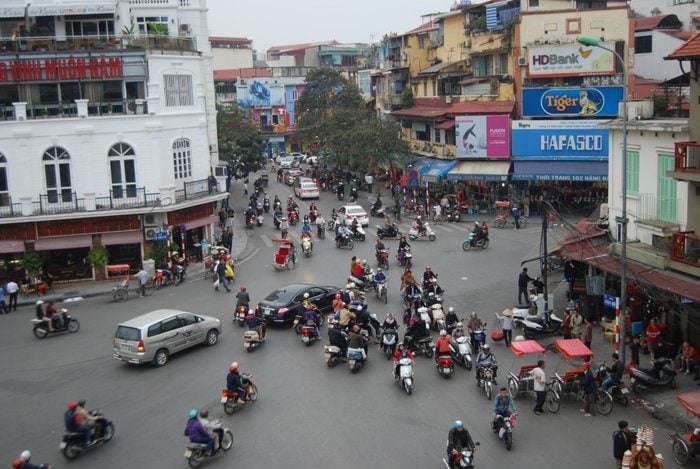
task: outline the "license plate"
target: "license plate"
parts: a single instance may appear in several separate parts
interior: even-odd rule
[[[448,373],[450,372],[450,368],[444,367],[443,370],[443,372]]]
[[[624,394],[629,394],[629,390],[626,388],[621,388],[621,392]]]
[[[67,446],[65,442],[61,442],[59,445],[59,450],[63,450]]]
[[[225,396],[222,396],[221,399],[221,403],[226,403],[228,400],[229,399]]]
[[[185,458],[189,458],[192,454],[192,451],[188,449],[188,450],[185,451],[184,456]]]
[[[306,336],[303,336],[301,340],[303,341],[301,342],[308,342],[309,340],[310,339]]]
[[[269,315],[271,314],[271,310],[269,309],[265,309],[264,311],[264,315],[270,316]]]
[[[120,344],[120,347],[121,351],[126,351],[126,352],[130,351],[130,346],[125,344]]]
[[[356,360],[353,359],[349,360],[349,364],[350,366],[354,366],[355,365],[355,361]]]

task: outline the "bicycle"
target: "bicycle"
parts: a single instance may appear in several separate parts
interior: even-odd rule
[[[494,219],[494,224],[496,228],[504,228],[508,224],[515,226],[515,221],[509,221],[507,215],[499,215]],[[520,228],[524,228],[527,226],[528,220],[526,216],[520,216],[518,222]]]

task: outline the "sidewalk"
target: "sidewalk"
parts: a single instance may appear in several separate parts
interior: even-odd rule
[[[108,280],[102,281],[87,280],[64,283],[54,283],[53,288],[54,292],[40,297],[35,294],[28,297],[19,296],[18,300],[18,306],[26,306],[35,305],[36,300],[62,302],[79,301],[80,299],[104,295],[108,295],[112,290],[113,287],[123,279],[123,275],[118,275]],[[248,245],[248,238],[244,228],[235,223],[231,254],[234,259],[238,258],[244,254]],[[190,263],[187,269],[187,280],[195,280],[204,277],[204,265],[202,261],[196,263]],[[233,199],[233,195],[230,195],[230,199]]]

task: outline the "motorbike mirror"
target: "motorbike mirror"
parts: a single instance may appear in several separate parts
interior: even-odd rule
[[[475,443],[475,446],[479,446],[480,444],[479,440],[478,442],[477,440]]]

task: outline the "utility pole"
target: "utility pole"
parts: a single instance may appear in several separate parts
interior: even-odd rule
[[[544,284],[544,309],[546,314],[550,309],[548,301],[548,253],[547,240],[548,218],[548,202],[544,199],[541,203],[542,225],[542,244],[540,262],[542,280]]]

